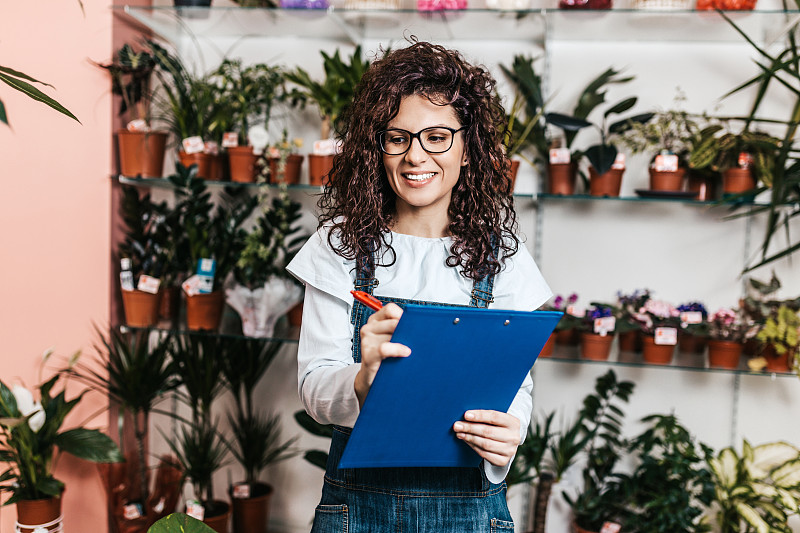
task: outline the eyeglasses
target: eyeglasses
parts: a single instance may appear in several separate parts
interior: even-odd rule
[[[410,148],[414,138],[418,139],[423,150],[432,154],[438,154],[446,152],[452,147],[455,134],[465,129],[469,126],[463,126],[457,129],[441,126],[424,128],[415,134],[403,129],[389,129],[377,133],[376,138],[381,151],[388,155],[401,155],[406,153]]]

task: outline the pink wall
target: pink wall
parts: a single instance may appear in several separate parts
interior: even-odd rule
[[[54,347],[62,359],[81,348],[88,357],[93,339],[92,323],[108,323],[111,142],[111,105],[110,84],[106,72],[92,65],[89,60],[107,62],[112,56],[112,15],[108,0],[83,0],[84,14],[77,0],[31,0],[24,2],[4,2],[0,9],[0,63],[27,73],[56,87],[47,90],[81,119],[81,125],[0,84],[0,93],[13,129],[0,125],[0,344],[0,376],[7,384],[22,381],[30,387],[38,383],[39,356],[47,347]],[[56,467],[56,476],[67,484],[64,504],[65,532],[106,531],[105,495],[94,465],[63,456]],[[65,426],[82,422],[89,414],[102,410],[91,424],[99,428],[107,424],[106,400],[96,393],[88,395]],[[0,531],[12,531],[16,511],[13,506],[0,509]],[[53,366],[44,373],[49,376]]]

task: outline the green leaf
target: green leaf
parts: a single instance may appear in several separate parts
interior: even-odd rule
[[[568,131],[576,131],[592,125],[592,123],[582,119],[558,113],[547,113],[545,116],[547,122]]]
[[[317,450],[310,450],[305,453],[304,456],[305,459],[312,464],[324,470],[327,468],[328,454],[324,452]]]
[[[604,117],[608,117],[612,114],[619,114],[624,112],[630,109],[635,105],[637,101],[637,97],[630,97],[616,104],[604,112]]]
[[[79,458],[94,462],[105,463],[122,462],[124,459],[117,446],[110,437],[95,429],[79,428],[65,431],[57,435],[55,439],[55,443],[61,451],[69,453]]]
[[[8,121],[6,112],[5,107],[1,99],[0,102],[0,122],[2,122],[8,125]]]
[[[332,426],[328,425],[324,425],[317,422],[306,412],[303,410],[295,412],[294,417],[298,424],[304,429],[317,436],[329,438],[332,437],[333,433]]]
[[[159,520],[148,529],[148,533],[214,533],[213,529],[202,522],[183,513],[174,513]]]
[[[32,85],[18,78],[10,76],[0,72],[0,80],[33,99],[41,102],[61,113],[71,118],[80,123],[80,121],[67,109],[62,105]]]

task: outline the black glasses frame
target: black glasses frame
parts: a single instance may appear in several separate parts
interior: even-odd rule
[[[381,152],[387,155],[403,155],[409,151],[415,138],[419,141],[420,145],[427,153],[434,154],[440,154],[449,151],[452,147],[454,142],[455,134],[468,128],[468,124],[456,129],[444,126],[434,126],[423,129],[415,133],[399,128],[392,128],[380,131],[375,134],[375,138]],[[446,149],[439,151],[434,151],[426,149],[421,138],[422,133],[429,130],[438,130],[444,129],[451,132],[451,143]],[[383,136],[388,133],[393,131],[407,133],[410,137],[409,144],[405,151],[398,153],[391,153],[387,152],[382,141]]]

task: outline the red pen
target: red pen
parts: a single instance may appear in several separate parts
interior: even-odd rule
[[[354,298],[371,309],[376,311],[382,308],[382,303],[377,299],[371,295],[363,291],[352,290],[350,291]]]

